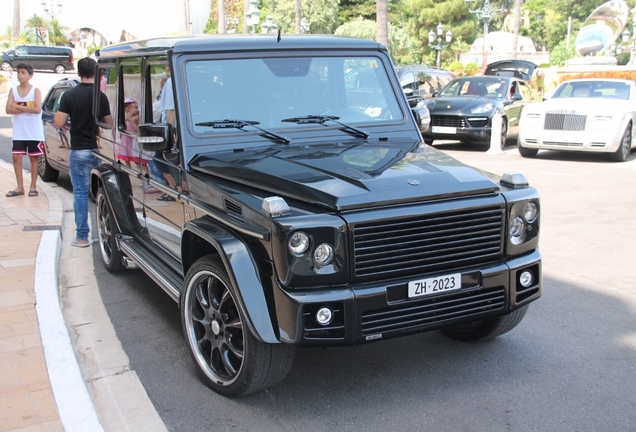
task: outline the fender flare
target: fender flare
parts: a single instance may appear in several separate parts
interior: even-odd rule
[[[115,219],[119,232],[124,234],[130,232],[134,226],[125,210],[123,196],[121,189],[120,178],[116,170],[113,167],[103,164],[91,169],[90,191],[95,197],[100,187],[104,188],[106,200],[111,210],[116,215]],[[127,226],[121,224],[126,222]]]
[[[203,218],[187,222],[184,227],[184,233],[189,232],[209,243],[216,250],[222,261],[235,290],[239,305],[245,317],[247,326],[255,337],[262,342],[274,344],[280,342],[272,324],[268,306],[255,262],[250,251],[242,240],[220,225],[207,218]],[[183,249],[182,256],[185,268],[189,260],[188,252]],[[186,267],[183,274],[187,273]]]

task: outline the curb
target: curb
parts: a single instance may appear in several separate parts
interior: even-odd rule
[[[60,227],[55,230],[43,231],[36,256],[34,279],[38,325],[51,386],[61,421],[66,431],[103,431],[93,404],[81,374],[66,326],[61,307],[58,282],[59,264],[62,243],[61,232],[63,224],[63,202],[53,188],[41,180],[37,185],[46,196],[48,203],[46,225]],[[0,169],[13,171],[13,166],[0,159]],[[28,176],[28,172],[23,170],[23,175]]]

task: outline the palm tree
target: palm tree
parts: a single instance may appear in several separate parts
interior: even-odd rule
[[[13,14],[12,29],[12,39],[16,40],[19,38],[20,32],[20,0],[14,0]]]
[[[376,40],[384,45],[388,47],[388,0],[376,0]]]
[[[65,36],[65,34],[68,29],[68,27],[61,25],[57,18],[53,18],[50,23],[50,27],[53,45],[62,45],[68,42]]]
[[[45,22],[44,18],[34,14],[33,16],[28,19],[25,25],[25,29],[33,29],[36,35],[36,39],[38,42],[45,43],[39,30],[42,28],[47,28],[46,22]]]
[[[515,0],[515,4],[513,16],[514,16],[513,23],[513,35],[514,33],[513,41],[513,45],[512,50],[513,48],[514,57],[512,58],[517,58],[518,37],[520,31],[521,13],[521,9],[523,0]]]

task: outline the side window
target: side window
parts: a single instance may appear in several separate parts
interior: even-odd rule
[[[63,94],[68,88],[62,87],[63,88],[58,88],[53,91],[47,100],[44,109],[52,113],[56,113],[59,108],[60,101]]]
[[[95,82],[99,84],[100,91],[106,94],[107,98],[108,98],[111,115],[115,118],[117,103],[117,82],[118,75],[117,70],[113,65],[107,64],[99,64],[95,81]],[[96,123],[103,128],[110,129],[111,126],[99,121],[99,115]]]
[[[143,105],[139,103],[142,101],[141,68],[139,59],[127,60],[120,65],[121,87],[121,94],[119,100],[117,122],[118,127],[121,132],[130,135],[137,135],[137,127],[140,121],[141,111]]]
[[[15,55],[21,55],[19,56],[27,55],[28,51],[27,47],[21,46],[15,50]]]
[[[147,91],[146,98],[146,110],[143,118],[145,123],[160,123],[162,116],[162,106],[161,102],[162,90],[168,78],[168,73],[165,72],[168,68],[166,63],[157,63],[155,64],[151,64],[147,67],[146,72]]]
[[[520,89],[520,91],[525,101],[526,100],[531,100],[531,91],[529,87],[526,83],[519,83]]]
[[[413,72],[408,72],[404,74],[400,80],[400,83],[403,89],[412,89],[413,91],[416,89],[415,84],[415,77]]]

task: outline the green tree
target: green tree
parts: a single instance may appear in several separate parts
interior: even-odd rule
[[[410,37],[404,29],[396,27],[389,23],[388,34],[389,45],[388,47],[394,64],[399,65],[418,63],[421,56],[417,42]],[[359,18],[337,28],[335,32],[336,35],[355,37],[372,40],[376,40],[376,22]]]
[[[338,24],[338,0],[303,0],[301,4],[301,17],[304,17],[310,26],[310,33],[317,34],[333,34]],[[294,34],[296,27],[296,0],[277,0],[276,2],[272,2],[271,9],[264,11],[265,15],[268,13],[271,14],[282,33]]]

